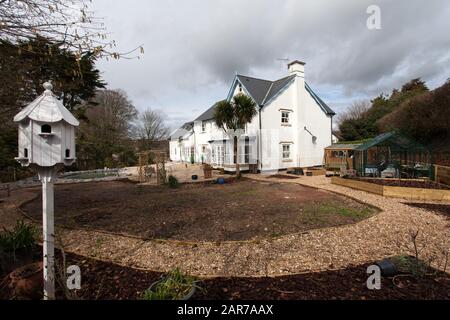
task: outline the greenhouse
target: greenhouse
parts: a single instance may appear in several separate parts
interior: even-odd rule
[[[431,158],[430,151],[424,146],[395,132],[388,132],[380,135],[355,148],[353,162],[354,168],[360,176],[369,176],[387,178],[421,178],[425,177],[432,178],[433,171],[431,164]]]

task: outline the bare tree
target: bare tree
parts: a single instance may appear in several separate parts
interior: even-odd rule
[[[89,10],[89,5],[92,0],[0,0],[0,38],[6,40],[13,42],[31,40],[39,36],[46,38],[51,42],[60,44],[62,48],[70,50],[81,56],[84,52],[93,52],[95,55],[116,58],[126,57],[131,58],[129,54],[140,49],[143,54],[143,48],[139,47],[129,52],[121,53],[114,51],[116,45],[114,40],[108,40],[106,29],[101,18],[95,16],[93,12]]]
[[[82,120],[78,132],[78,155],[80,160],[88,159],[95,162],[96,167],[100,167],[106,165],[111,159],[113,154],[122,154],[133,150],[131,130],[132,130],[132,125],[136,118],[137,112],[131,101],[127,97],[126,93],[121,90],[99,90],[92,101],[95,105],[87,109],[85,114],[87,118]]]
[[[370,101],[366,100],[358,100],[353,102],[351,106],[345,111],[344,112],[339,114],[336,120],[336,124],[339,125],[346,120],[349,120],[360,119],[363,115],[366,112],[370,109],[371,105]]]
[[[137,128],[139,138],[144,142],[144,147],[149,148],[152,142],[159,141],[167,138],[169,134],[169,128],[166,124],[165,119],[165,114],[158,110],[154,110],[148,109],[140,114],[138,123]]]

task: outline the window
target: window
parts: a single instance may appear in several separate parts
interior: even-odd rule
[[[250,142],[249,137],[247,137],[245,138],[244,155],[244,162],[245,164],[249,164],[250,162]]]
[[[27,158],[28,158],[28,149],[26,148],[24,148],[24,157]]]
[[[41,133],[50,133],[52,132],[51,127],[50,125],[46,124],[45,124],[41,126]]]
[[[65,156],[66,158],[70,158],[70,149],[66,149],[65,152]]]
[[[190,157],[190,148],[188,147],[184,147],[184,159],[185,161],[189,161]]]
[[[286,144],[282,145],[282,154],[283,160],[291,159],[290,158],[290,146],[289,144]]]
[[[242,92],[242,84],[239,84],[238,87],[239,92]]]
[[[345,155],[344,151],[332,151],[331,156],[334,158],[344,158],[345,156]]]
[[[202,122],[202,131],[203,133],[206,132],[206,122]]]
[[[224,162],[224,146],[222,145],[216,145],[212,147],[212,158],[213,164],[217,165],[218,166],[222,166]]]
[[[289,124],[289,114],[290,116],[289,112],[285,111],[282,111],[281,114],[281,123],[284,124]]]

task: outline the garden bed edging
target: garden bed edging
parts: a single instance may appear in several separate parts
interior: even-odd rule
[[[411,200],[441,201],[450,202],[450,190],[427,189],[423,188],[400,187],[394,186],[386,186],[374,184],[374,183],[359,181],[337,177],[332,177],[330,181],[334,184],[352,188],[392,198],[399,198]]]

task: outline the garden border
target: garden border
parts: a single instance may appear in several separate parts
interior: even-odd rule
[[[342,186],[377,194],[385,197],[406,199],[410,200],[441,201],[450,203],[450,190],[429,189],[421,188],[402,187],[392,186],[385,186],[363,181],[359,181],[337,177],[332,177],[331,180],[332,184],[340,185]]]

